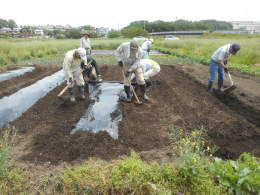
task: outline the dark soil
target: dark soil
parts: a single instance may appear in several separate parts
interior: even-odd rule
[[[0,98],[11,94],[19,90],[20,89],[30,85],[43,78],[50,75],[60,69],[59,67],[35,65],[35,69],[31,72],[29,72],[17,77],[1,82],[0,83],[0,90],[1,88],[0,94]],[[13,67],[12,70],[16,68],[14,67]]]
[[[70,131],[86,110],[88,106],[88,100],[82,101],[78,100],[75,104],[67,103],[61,104],[63,101],[57,99],[57,94],[61,91],[64,86],[57,87],[14,122],[12,124],[16,126],[21,132],[14,154],[16,159],[26,161],[37,163],[44,163],[48,162],[56,164],[64,161],[69,162],[88,159],[90,157],[95,157],[107,160],[111,160],[116,158],[121,155],[128,154],[131,149],[138,151],[148,151],[167,147],[170,142],[169,138],[170,126],[176,126],[184,128],[188,131],[203,127],[208,130],[209,141],[219,147],[218,155],[227,158],[236,158],[240,154],[244,152],[250,152],[260,157],[260,130],[257,124],[247,119],[246,115],[250,115],[250,113],[243,114],[238,112],[215,96],[207,92],[205,86],[185,72],[181,67],[173,66],[162,66],[161,73],[153,78],[153,86],[149,94],[152,99],[152,103],[145,103],[141,105],[122,103],[123,120],[120,124],[119,131],[119,140],[112,139],[106,132],[101,132],[96,134],[89,132],[79,132],[70,136]],[[104,80],[121,80],[121,72],[118,66],[103,66],[101,70]],[[238,110],[247,104],[239,102],[239,104],[234,105]]]

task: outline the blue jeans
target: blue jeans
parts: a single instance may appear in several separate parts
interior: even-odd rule
[[[224,69],[220,64],[215,62],[216,61],[211,60],[210,65],[210,71],[209,69],[210,75],[209,82],[214,82],[215,78],[216,72],[218,72],[218,80],[222,80],[223,82],[224,78]]]

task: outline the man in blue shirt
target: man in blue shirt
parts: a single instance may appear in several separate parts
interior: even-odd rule
[[[213,83],[215,79],[216,72],[218,72],[218,90],[221,90],[223,86],[224,80],[224,71],[227,72],[228,72],[227,63],[228,57],[231,55],[236,55],[236,54],[240,49],[240,44],[236,43],[231,43],[233,44],[228,44],[221,47],[216,50],[211,57],[210,68],[209,73],[210,71],[210,76],[208,84],[208,91],[211,92],[213,91]]]

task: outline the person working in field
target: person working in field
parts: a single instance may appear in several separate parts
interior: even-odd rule
[[[65,55],[65,57],[63,63],[63,69],[65,76],[66,77],[68,86],[69,86],[68,91],[70,96],[70,100],[71,102],[75,102],[75,94],[73,89],[75,84],[79,87],[81,99],[85,99],[85,95],[84,86],[85,83],[82,74],[82,69],[80,65],[82,61],[84,65],[87,65],[87,61],[86,50],[82,48],[77,48],[79,49],[75,49],[68,51]]]
[[[147,40],[143,43],[141,47],[143,51],[143,57],[141,58],[145,59],[148,59],[149,57],[149,53],[151,49],[151,47],[154,41],[153,39],[149,39]]]
[[[142,59],[141,58],[140,63],[142,70],[146,85],[146,89],[150,89],[152,84],[151,80],[151,76],[152,77],[156,75],[160,72],[160,65],[156,62],[154,60],[148,59]],[[133,73],[132,78],[132,80],[135,80],[135,76]]]
[[[116,49],[115,54],[118,65],[123,68],[122,69],[124,82],[124,89],[127,97],[126,101],[131,103],[131,96],[130,92],[131,78],[132,73],[135,73],[136,77],[137,83],[141,90],[143,99],[145,100],[149,100],[148,96],[147,98],[145,87],[146,89],[145,81],[143,75],[142,69],[140,65],[140,60],[142,56],[142,51],[137,42],[135,41],[130,41],[132,42],[127,42],[123,43]]]
[[[240,49],[240,44],[238,43],[231,43],[233,44],[228,44],[221,47],[216,50],[211,57],[210,68],[209,73],[210,71],[210,77],[208,83],[208,90],[209,92],[213,92],[213,85],[215,78],[216,72],[218,72],[218,90],[220,90],[223,88],[224,78],[224,71],[227,72],[228,72],[227,63],[228,57],[231,55],[236,55],[236,54]]]
[[[100,82],[102,81],[102,78],[100,72],[99,67],[95,59],[91,57],[90,56],[92,52],[91,42],[89,36],[90,38],[90,34],[88,33],[84,33],[82,34],[83,36],[80,40],[80,47],[85,49],[86,50],[86,54],[88,57],[88,59],[91,64],[95,69],[97,77],[97,81]]]

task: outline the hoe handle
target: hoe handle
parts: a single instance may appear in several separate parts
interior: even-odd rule
[[[69,87],[69,85],[67,85],[67,86],[63,88],[63,89],[58,95],[58,97],[62,96],[64,93]]]

